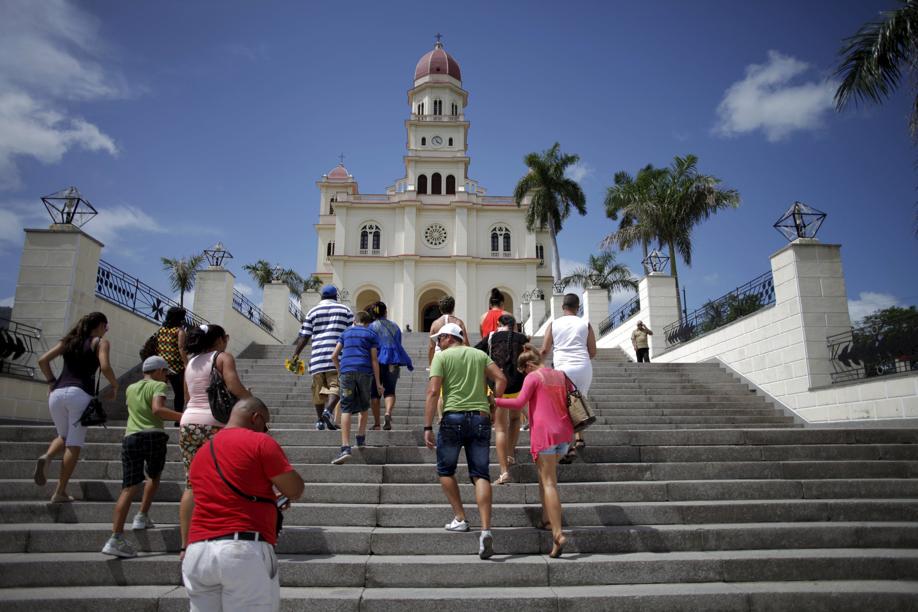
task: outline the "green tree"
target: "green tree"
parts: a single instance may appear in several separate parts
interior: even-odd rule
[[[168,272],[172,290],[179,292],[179,303],[180,307],[184,307],[184,294],[193,288],[197,271],[200,269],[205,259],[203,253],[183,258],[171,258],[161,257],[161,262],[164,266],[164,270]]]
[[[623,216],[630,215],[628,224],[620,223],[618,230],[606,236],[601,244],[604,249],[616,244],[622,250],[630,248],[650,238],[667,247],[670,259],[670,269],[676,283],[677,306],[681,315],[682,310],[676,257],[677,253],[686,265],[691,265],[693,247],[691,237],[694,226],[722,209],[739,207],[740,197],[737,191],[720,186],[721,180],[711,175],[702,174],[697,170],[698,157],[690,154],[683,157],[676,156],[668,169],[645,168],[647,184],[643,185],[645,192],[641,198],[632,201],[632,210],[623,209],[619,211]]]
[[[654,182],[661,173],[665,173],[666,169],[658,169],[648,165],[639,171],[635,178],[623,170],[614,174],[613,185],[608,188],[604,202],[607,217],[614,221],[619,221],[619,229],[634,227],[643,234],[638,238],[642,247],[642,262],[648,257],[648,245],[654,240],[655,236],[648,225],[640,224],[639,219],[645,214],[641,210],[652,204],[652,191]],[[649,272],[647,265],[642,263],[645,274]]]
[[[287,286],[291,296],[298,298],[303,291],[305,280],[304,278],[292,269],[283,269],[277,276],[277,280],[283,283]]]
[[[274,279],[274,271],[269,261],[264,260],[258,260],[256,263],[243,265],[243,270],[247,271],[258,287],[263,289],[265,285],[270,284]]]
[[[882,20],[865,24],[852,36],[845,39],[841,50],[842,62],[836,72],[841,81],[835,95],[836,107],[839,112],[852,102],[857,103],[867,101],[881,103],[897,89],[905,72],[914,86],[918,72],[918,0],[904,0],[898,9],[881,13]],[[909,120],[909,128],[913,137],[918,137],[918,95],[916,95]]]
[[[601,288],[606,290],[607,296],[611,299],[613,292],[625,290],[636,291],[638,287],[638,283],[626,265],[616,262],[616,257],[614,252],[607,250],[597,255],[589,255],[588,265],[575,268],[571,273],[560,280],[565,286],[574,285],[584,287],[592,286]]]
[[[302,292],[318,292],[323,285],[322,279],[315,275],[313,275],[303,281]]]
[[[524,197],[531,193],[531,198],[526,216],[527,230],[532,231],[548,229],[553,249],[552,272],[555,283],[561,280],[560,257],[557,242],[557,234],[561,231],[563,222],[571,213],[572,208],[582,215],[586,215],[586,198],[579,184],[575,181],[565,176],[565,169],[579,161],[579,155],[560,153],[560,144],[556,142],[551,148],[541,153],[529,153],[523,159],[529,170],[518,182],[514,191],[514,196],[517,206],[521,206]]]

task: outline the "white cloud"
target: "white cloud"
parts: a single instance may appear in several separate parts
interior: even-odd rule
[[[6,298],[0,299],[0,307],[13,307],[14,303],[14,296],[11,296]]]
[[[235,283],[235,289],[236,289],[245,296],[249,297],[253,295],[255,291],[253,287],[246,285],[242,283]]]
[[[118,155],[118,149],[113,139],[94,124],[68,112],[65,107],[66,102],[77,100],[95,100],[126,95],[126,88],[118,83],[119,79],[108,75],[97,60],[103,53],[98,21],[65,0],[34,2],[27,0],[8,0],[0,4],[0,189],[14,189],[21,186],[15,157],[27,155],[47,164],[57,163],[69,151],[76,148]]]
[[[894,296],[890,294],[874,292],[860,292],[857,300],[848,300],[849,315],[853,324],[868,315],[879,310],[899,305],[899,300]]]
[[[566,176],[579,183],[589,176],[593,174],[594,168],[585,162],[579,161],[578,162],[568,167],[565,172]]]
[[[23,225],[19,216],[11,210],[6,210],[0,209],[0,247],[3,247],[20,244],[23,236]]]
[[[704,283],[711,285],[716,284],[719,280],[719,273],[714,272],[710,274],[704,275],[702,279]]]
[[[795,131],[816,129],[822,125],[823,115],[833,109],[833,95],[838,84],[830,80],[815,80],[797,84],[790,84],[793,80],[809,70],[809,64],[775,51],[769,51],[767,63],[747,65],[745,78],[732,84],[727,90],[717,109],[719,119],[714,129],[715,133],[724,136],[733,136],[762,130],[769,142],[776,142],[786,138]]]
[[[167,230],[146,213],[136,207],[128,206],[117,206],[112,208],[107,208],[83,227],[84,231],[107,245],[123,242],[124,234],[131,232],[144,232],[161,233]]]

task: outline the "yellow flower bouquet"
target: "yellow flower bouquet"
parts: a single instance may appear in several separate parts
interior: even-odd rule
[[[284,364],[286,370],[298,375],[303,375],[305,372],[305,362],[301,359],[297,358],[293,360],[286,359]]]

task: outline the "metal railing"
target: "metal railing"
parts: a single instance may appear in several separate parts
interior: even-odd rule
[[[617,309],[599,324],[599,336],[601,337],[640,311],[640,302],[639,295],[635,295],[633,298]]]
[[[31,379],[35,377],[35,368],[26,364],[35,353],[33,341],[41,339],[41,332],[40,328],[16,322],[6,318],[0,318],[0,373]]]
[[[301,309],[298,305],[293,302],[288,300],[288,312],[292,315],[301,323],[305,320],[305,316]]]
[[[100,260],[97,272],[96,287],[96,295],[105,300],[122,307],[137,315],[159,324],[162,323],[169,308],[179,306],[177,302],[105,261]],[[209,322],[186,308],[186,325],[193,326]]]
[[[252,302],[236,289],[234,289],[233,294],[232,305],[235,310],[254,323],[269,333],[273,332],[275,324],[274,320],[266,314]]]
[[[848,331],[830,336],[827,339],[833,370],[831,374],[832,382],[837,383],[907,372],[918,371],[918,311],[911,310],[900,315],[891,317],[884,321],[853,327]]]
[[[774,284],[771,271],[761,275],[719,298],[708,302],[703,306],[688,314],[684,320],[675,322],[664,328],[664,334],[668,347],[691,340],[700,335],[717,329],[775,302]]]
[[[439,115],[417,114],[411,114],[411,120],[416,121],[429,121],[436,122],[459,121],[464,121],[464,115]]]

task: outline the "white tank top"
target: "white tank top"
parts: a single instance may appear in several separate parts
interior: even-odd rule
[[[441,327],[449,322],[450,315],[444,314],[442,318],[442,322]],[[435,354],[440,352],[441,350],[439,343],[435,343]]]
[[[582,318],[571,315],[564,315],[552,321],[552,332],[553,348],[552,359],[554,368],[577,367],[591,363],[587,349],[588,331],[588,323]]]

